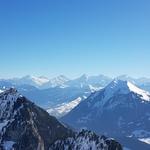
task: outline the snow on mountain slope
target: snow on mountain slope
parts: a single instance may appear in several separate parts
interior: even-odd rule
[[[146,143],[150,145],[150,138],[139,138],[139,140]]]
[[[49,80],[49,79],[43,76],[37,77],[32,76],[32,80],[38,85],[40,86],[50,81]]]
[[[128,81],[116,80],[116,79],[112,81],[105,89],[105,97],[108,99],[113,96],[116,92],[120,94],[127,94],[131,92],[138,94],[143,100],[145,100],[149,101],[150,99],[150,93],[139,88],[130,82]]]
[[[48,81],[49,83],[49,79],[45,77],[42,76],[38,77],[28,75],[21,78],[18,78],[16,81],[17,84],[27,84],[32,85],[37,87],[42,86],[42,85],[47,83]]]
[[[145,131],[145,133],[149,133],[150,131],[150,95],[149,93],[137,87],[131,83],[127,81],[124,81],[115,79],[115,80],[111,82],[108,86],[101,90],[91,94],[87,99],[83,101],[72,110],[68,114],[61,118],[62,121],[69,124],[71,126],[81,128],[85,128],[93,130],[97,133],[101,133],[105,134],[110,135],[113,137],[117,137],[119,139],[123,139],[127,137],[130,138],[134,138],[133,141],[135,140],[139,141],[139,137],[134,136],[134,131]],[[149,134],[144,134],[142,138],[150,138]],[[130,143],[130,147],[129,145],[125,145],[125,146],[130,148],[131,145],[133,146],[135,145]]]
[[[26,76],[20,79],[18,79],[18,83],[21,84],[27,84],[35,86],[39,88],[45,89],[47,88],[51,88],[59,86],[63,86],[65,82],[69,81],[69,79],[63,75],[60,75],[60,76],[50,79],[47,78],[43,76],[38,77],[32,76]]]
[[[100,137],[98,136],[94,133],[90,131],[84,130],[83,130],[78,133],[74,135],[76,136],[70,138],[70,137],[62,141],[63,140],[59,140],[54,143],[50,148],[50,150],[55,150],[53,149],[59,150],[60,146],[62,150],[122,150],[122,148],[120,144],[116,142],[114,141],[116,140],[109,138],[104,137],[106,136],[102,136]]]
[[[132,92],[138,96],[141,100],[142,102],[142,100],[146,101],[150,101],[150,93],[139,88],[131,83],[127,81],[125,81],[114,79],[116,80],[114,80],[107,86],[102,90],[100,91],[96,93],[91,99],[95,99],[93,98],[98,96],[96,95],[100,95],[98,94],[102,92],[101,91],[103,91],[104,92],[102,97],[101,100],[102,101],[97,101],[95,104],[96,107],[103,106],[114,96],[116,95],[114,94],[128,94]],[[120,102],[121,101],[118,101],[118,105]]]
[[[111,80],[112,82],[112,79],[103,75],[91,76],[89,76],[85,74],[80,77],[72,80],[71,80],[67,82],[66,81],[66,85],[76,87],[83,88],[92,86],[90,87],[94,88],[100,88],[106,86]]]
[[[62,148],[68,150],[72,149],[73,150],[108,150],[113,149],[118,150],[122,150],[121,144],[112,139],[107,138],[104,136],[97,136],[94,132],[82,130],[80,133],[75,132],[61,124],[56,118],[51,116],[44,110],[34,104],[27,99],[23,96],[18,93],[16,89],[12,88],[0,93],[0,149],[3,150],[47,150],[62,150]]]
[[[0,121],[1,119],[0,124],[0,137],[2,137],[5,133],[5,132],[4,128],[14,121],[15,116],[16,118],[17,112],[21,107],[22,106],[18,107],[15,111],[14,108],[17,101],[17,99],[22,97],[23,96],[18,93],[17,92],[15,89],[11,88],[11,89],[5,91],[1,93],[0,94]],[[1,143],[1,139],[0,141]]]
[[[64,76],[65,75],[61,75],[59,76],[58,76],[49,80],[50,81],[45,84],[42,84],[44,85],[40,87],[42,88],[46,88],[55,87],[59,86],[63,88],[63,87],[67,87],[68,86],[64,84],[70,80],[70,79]]]
[[[55,116],[55,117],[59,118],[67,114],[68,113],[75,107],[84,99],[80,97],[78,97],[78,98],[72,101],[67,103],[63,103],[59,105],[57,105],[57,106],[53,108],[47,109],[47,112],[51,115]]]
[[[140,95],[140,97],[144,100],[150,101],[150,93],[139,88],[132,84],[133,83],[128,82],[127,84],[131,92],[133,92],[139,95]]]

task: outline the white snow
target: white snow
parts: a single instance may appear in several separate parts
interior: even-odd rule
[[[31,78],[36,84],[40,86],[50,81],[49,80],[49,79],[45,77],[36,77],[32,76]]]
[[[92,86],[91,84],[87,85],[89,86],[91,92],[99,91],[99,90],[103,88],[104,87],[100,87]]]
[[[139,138],[139,140],[148,144],[150,144],[150,137],[148,138]]]
[[[127,84],[129,88],[132,92],[136,93],[141,96],[142,99],[148,101],[150,101],[150,93],[139,88],[132,84],[133,83],[127,82]]]
[[[61,86],[59,87],[64,88],[68,87],[68,85],[65,85],[65,82],[69,81],[69,79],[63,75],[60,75],[60,76],[50,79],[48,83],[50,87],[54,87]]]
[[[4,92],[2,91],[4,90],[0,90],[0,93]]]
[[[94,105],[93,109],[96,108],[102,108],[108,101],[109,100],[114,96],[117,94],[129,94],[131,92],[135,93],[135,94],[140,97],[138,98],[140,98],[142,103],[144,103],[146,101],[150,101],[150,94],[147,92],[137,87],[131,83],[127,81],[124,81],[115,79],[114,81],[113,81],[107,86],[103,89],[97,92],[92,96],[91,97],[91,102],[97,97],[98,97],[102,90],[103,92],[104,90],[104,94],[100,101],[96,101]],[[121,103],[121,101],[115,101],[107,108],[113,108],[119,104],[117,103]],[[134,97],[134,94],[133,95]],[[101,110],[102,112],[102,109]]]
[[[118,80],[114,80],[113,82],[108,85],[105,89],[106,93],[105,91],[105,98],[109,99],[111,97],[117,92],[121,94],[128,94],[129,92],[133,92],[139,95],[140,95],[140,97],[144,100],[145,100],[149,101],[150,99],[150,93],[139,88],[130,82],[126,81]]]
[[[67,82],[69,79],[66,77],[62,75],[59,76],[51,79],[48,78],[43,76],[38,77],[34,76],[26,75],[28,76],[21,77],[23,78],[11,79],[11,81],[12,81],[16,84],[20,85],[23,84],[31,85],[39,88],[47,88],[59,86],[63,86],[63,83]]]
[[[78,98],[72,101],[67,103],[63,103],[59,105],[54,108],[51,108],[46,111],[51,115],[54,115],[56,117],[61,117],[68,113],[81,102],[82,98],[80,97],[78,97]]]
[[[49,83],[49,79],[45,77],[42,76],[38,77],[28,75],[21,78],[18,78],[14,80],[12,79],[14,81],[18,84],[27,84],[32,85],[37,87],[42,86],[42,85],[47,83],[48,81]]]

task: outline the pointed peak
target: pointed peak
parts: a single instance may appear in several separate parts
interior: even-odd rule
[[[110,84],[109,83],[107,87],[112,87],[110,88],[119,87],[127,87],[128,85],[127,86],[128,81],[124,80],[122,80],[115,78]]]
[[[143,90],[139,88],[135,85],[128,81],[116,79],[114,79],[105,89],[106,92],[107,90],[107,93],[116,94],[114,93],[118,92],[122,94],[126,94],[132,92],[136,94],[140,95],[140,97],[144,100],[148,100],[148,101],[150,100],[150,96],[149,92]]]

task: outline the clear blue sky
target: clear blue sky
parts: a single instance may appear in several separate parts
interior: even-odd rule
[[[103,74],[111,76],[116,76],[122,74],[126,74],[137,77],[142,76],[150,77],[150,0],[1,0],[0,3],[0,77],[5,77],[22,76],[27,74],[36,75],[54,76],[59,74],[63,74],[72,77],[76,77],[83,73],[92,74]]]

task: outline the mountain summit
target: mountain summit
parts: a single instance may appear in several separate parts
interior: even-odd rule
[[[147,92],[141,89],[129,82],[115,79],[107,86],[103,89],[92,94],[85,100],[83,101],[68,114],[62,118],[63,121],[71,125],[72,126],[80,128],[85,128],[93,130],[98,133],[104,133],[120,139],[126,137],[133,137],[139,140],[141,138],[146,138],[150,137],[150,119],[149,121],[150,115],[150,94]],[[135,133],[142,133],[140,134],[133,134]]]
[[[127,94],[131,92],[134,92],[132,93],[136,94],[141,97],[141,99],[148,101],[150,101],[150,93],[139,88],[130,82],[128,81],[118,80],[117,79],[113,80],[107,87],[106,85],[105,91],[105,95],[107,98],[108,100],[110,96],[111,98],[115,93],[120,94]]]

